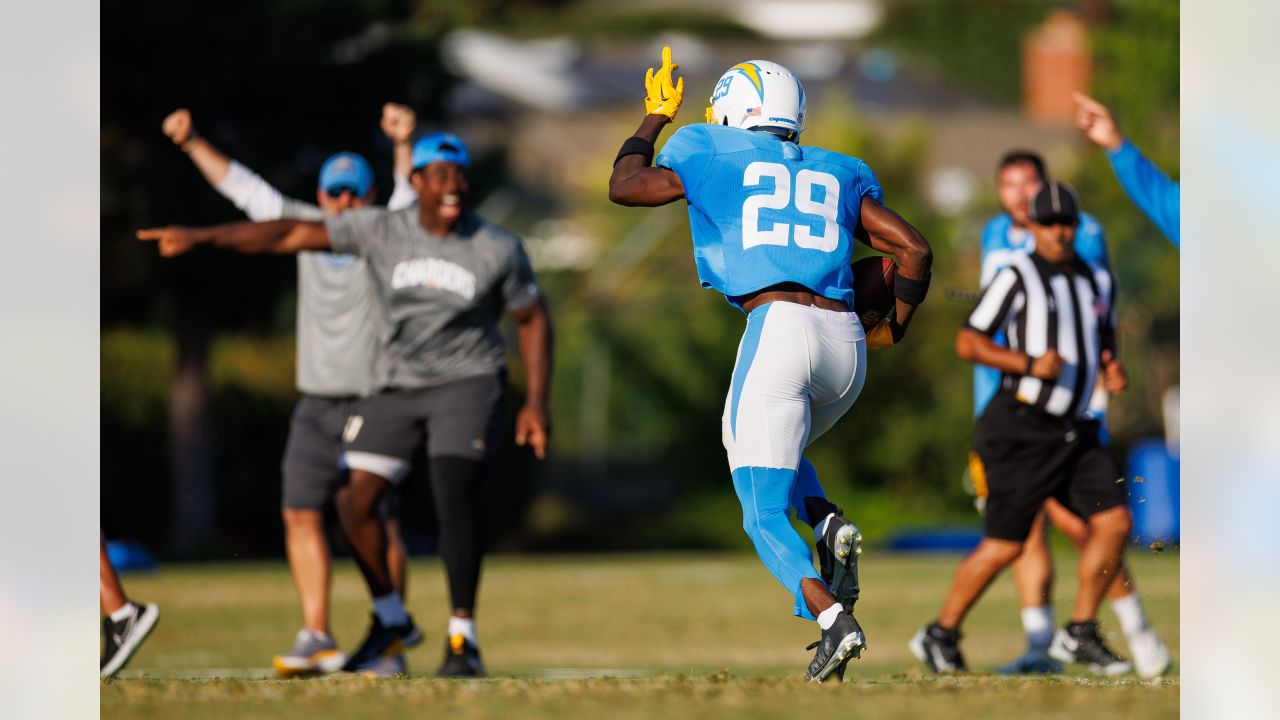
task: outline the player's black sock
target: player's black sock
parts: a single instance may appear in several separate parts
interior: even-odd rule
[[[811,496],[804,498],[804,505],[810,526],[816,528],[818,523],[820,523],[832,513],[842,514],[841,509],[824,497]]]

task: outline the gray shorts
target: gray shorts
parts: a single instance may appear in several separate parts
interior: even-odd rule
[[[355,398],[332,398],[304,395],[294,409],[282,464],[282,507],[287,509],[322,510],[330,503],[338,490],[347,480],[347,471],[341,464],[343,432],[351,418],[359,414],[362,400]],[[397,492],[385,494],[378,513],[385,519],[396,519],[399,515]]]
[[[410,461],[425,441],[427,457],[453,457],[482,460],[490,458],[498,440],[506,389],[505,373],[465,378],[437,386],[415,389],[387,389],[366,400],[358,417],[352,419],[347,431],[344,464],[349,467],[368,471],[397,482],[407,470]]]

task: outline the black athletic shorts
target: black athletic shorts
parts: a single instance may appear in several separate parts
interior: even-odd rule
[[[396,482],[408,468],[409,462],[426,441],[427,457],[454,457],[487,461],[499,440],[506,386],[505,374],[491,374],[465,378],[426,388],[385,390],[369,398],[362,406],[360,415],[348,426],[344,459],[347,466],[369,471]]]
[[[330,503],[338,490],[347,480],[347,470],[341,466],[343,433],[350,419],[359,414],[362,401],[355,397],[338,398],[304,395],[294,409],[282,464],[282,508],[321,511]],[[379,506],[379,515],[384,519],[399,518],[399,505],[396,491],[384,494],[384,500]]]
[[[1099,439],[1099,423],[1054,416],[1020,402],[1010,393],[1000,392],[995,395],[977,424],[973,446],[984,466],[989,494],[985,512],[986,535],[991,538],[1025,542],[1038,511],[1047,499],[1053,497],[1077,515],[1086,519],[1099,512],[1125,504],[1127,491],[1123,477],[1110,451]]]

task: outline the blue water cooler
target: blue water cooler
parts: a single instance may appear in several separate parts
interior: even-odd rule
[[[1180,462],[1176,453],[1171,453],[1164,439],[1149,439],[1138,442],[1130,449],[1127,460],[1126,486],[1129,493],[1128,502],[1134,521],[1133,535],[1136,543],[1146,545],[1157,542],[1173,545],[1180,544]]]

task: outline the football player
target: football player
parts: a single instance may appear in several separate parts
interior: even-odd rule
[[[773,61],[753,60],[734,65],[716,82],[704,123],[684,126],[670,137],[653,164],[656,138],[681,107],[685,81],[675,80],[670,48],[663,48],[661,67],[646,74],[646,115],[635,134],[623,143],[610,178],[609,199],[623,205],[653,207],[684,199],[688,204],[695,261],[702,286],[720,293],[747,316],[722,420],[722,434],[746,531],[765,566],[794,597],[793,614],[816,621],[822,631],[806,675],[814,681],[843,676],[845,665],[866,648],[866,637],[851,611],[858,596],[857,564],[862,534],[825,495],[814,468],[803,456],[804,448],[832,427],[853,405],[866,379],[866,350],[898,343],[929,286],[932,253],[929,244],[915,228],[882,204],[884,195],[874,172],[860,159],[799,143],[807,112],[804,88],[792,72]],[[895,313],[867,332],[852,309],[851,257],[855,238],[898,260]],[[808,545],[789,523],[791,510],[813,529],[822,572],[815,571]]]

